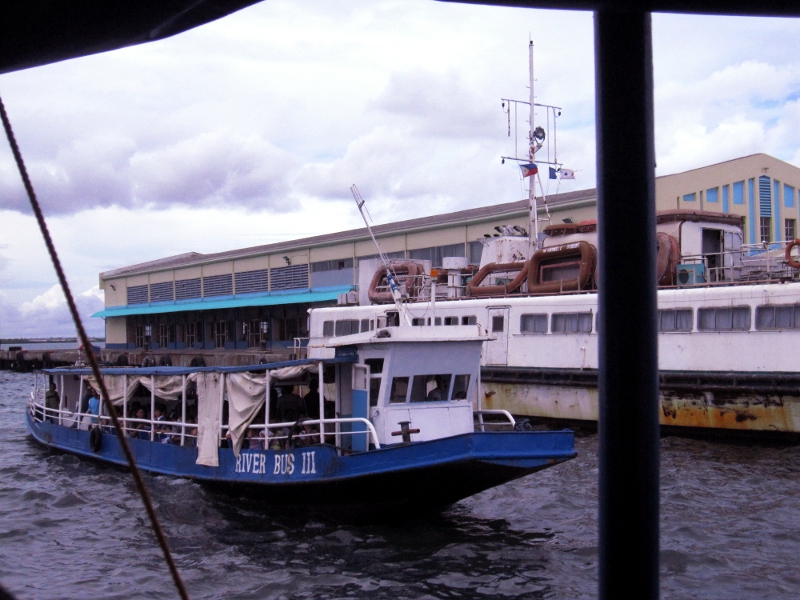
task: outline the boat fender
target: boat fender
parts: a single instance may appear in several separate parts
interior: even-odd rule
[[[390,267],[396,276],[405,275],[405,291],[408,298],[413,299],[417,297],[421,278],[425,274],[422,265],[412,262],[406,262],[394,264]],[[383,303],[391,303],[395,301],[390,290],[384,291],[378,291],[383,279],[387,278],[386,266],[381,265],[374,274],[368,289],[368,297],[370,302],[378,304]],[[397,282],[398,286],[400,286],[399,280]]]
[[[674,285],[677,265],[680,261],[680,249],[677,240],[672,236],[663,232],[657,232],[657,275],[658,285],[663,286]]]
[[[794,239],[788,243],[785,252],[785,260],[788,265],[789,266],[796,269],[800,269],[800,262],[796,261],[791,255],[791,251],[795,246],[800,245],[800,239]]]
[[[525,262],[516,262],[512,263],[490,263],[481,268],[474,276],[467,285],[466,290],[467,296],[474,297],[481,297],[502,296],[517,291],[528,276],[528,271]],[[513,281],[507,284],[493,285],[480,285],[489,274],[499,272],[512,272],[517,270],[518,272]]]
[[[99,452],[102,446],[102,431],[98,426],[94,426],[90,431],[89,440],[89,445],[91,450],[96,453]]]
[[[516,422],[514,426],[514,430],[519,431],[532,431],[532,427],[529,419],[523,419]]]

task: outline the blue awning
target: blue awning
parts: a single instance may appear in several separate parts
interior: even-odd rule
[[[336,300],[339,294],[352,290],[351,286],[336,286],[330,287],[284,293],[278,293],[238,296],[222,298],[210,298],[162,303],[131,305],[115,307],[109,307],[90,316],[102,318],[136,315],[159,314],[234,308],[240,307],[271,306],[290,304],[327,302]]]

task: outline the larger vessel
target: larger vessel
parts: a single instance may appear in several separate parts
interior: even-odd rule
[[[480,265],[470,265],[464,257],[444,258],[442,270],[409,260],[377,268],[367,290],[341,297],[341,304],[359,304],[315,311],[310,328],[311,345],[328,343],[343,334],[400,322],[395,306],[388,307],[390,283],[396,281],[413,325],[432,328],[444,335],[449,326],[477,323],[492,339],[485,343],[481,361],[484,405],[522,416],[577,421],[598,420],[597,290],[603,275],[598,265],[598,234],[596,221],[541,225],[537,204],[544,196],[538,172],[544,164],[552,177],[562,170],[554,155],[537,159],[547,133],[534,123],[534,105],[561,113],[557,107],[534,104],[533,53],[530,47],[530,102],[502,100],[510,115],[510,102],[530,106],[530,128],[525,156],[504,156],[504,160],[520,161],[524,177],[529,177],[530,234],[519,226],[498,227],[498,236],[480,239],[484,245]],[[658,332],[662,425],[719,430],[800,433],[800,382],[792,352],[800,340],[800,240],[744,245],[743,217],[733,214],[692,210],[668,210],[657,214],[657,262],[653,266],[653,282],[658,284]],[[537,179],[542,192],[537,199],[534,186]]]

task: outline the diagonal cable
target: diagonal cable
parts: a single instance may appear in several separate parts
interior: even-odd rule
[[[101,390],[102,399],[111,418],[119,441],[127,460],[138,490],[167,563],[175,585],[182,599],[188,600],[189,597],[170,550],[150,497],[134,458],[114,407],[110,401],[108,391],[100,372],[98,363],[83,325],[61,264],[25,166],[3,103],[0,97],[0,117],[31,204],[67,303],[82,345],[87,349],[86,354],[94,376]]]

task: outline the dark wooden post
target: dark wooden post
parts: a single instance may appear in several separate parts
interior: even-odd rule
[[[599,309],[600,483],[600,570],[599,597],[603,599],[633,598],[654,600],[659,594],[659,455],[655,208],[652,50],[650,13],[598,10],[595,14],[595,34],[598,210],[600,289]]]

